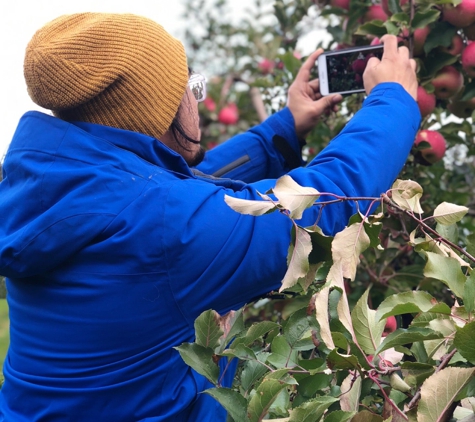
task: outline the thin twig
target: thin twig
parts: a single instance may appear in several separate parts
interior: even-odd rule
[[[445,355],[442,359],[439,365],[436,369],[434,373],[438,373],[439,372],[447,366],[450,361],[457,351],[458,350],[454,348],[451,352]],[[407,406],[408,410],[409,410],[416,406],[421,397],[421,392],[420,387],[419,389],[408,404]]]

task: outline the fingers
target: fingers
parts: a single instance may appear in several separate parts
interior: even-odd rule
[[[318,102],[323,111],[328,109],[333,110],[335,106],[343,100],[343,97],[339,94],[332,94],[334,95],[329,95],[321,98]]]
[[[406,59],[408,59],[410,58],[410,54],[409,50],[406,46],[402,46],[398,48],[398,51],[401,56]]]
[[[383,47],[384,51],[383,52],[383,59],[386,58],[392,59],[396,57],[398,53],[398,45],[397,36],[387,34],[382,37],[381,38],[381,42],[382,42],[384,46]]]
[[[323,54],[323,49],[320,48],[317,50],[308,57],[301,67],[295,79],[300,81],[307,82],[309,81],[311,72],[315,65],[315,63],[319,55]]]

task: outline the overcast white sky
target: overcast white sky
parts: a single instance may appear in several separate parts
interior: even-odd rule
[[[89,11],[127,13],[135,13],[149,17],[164,26],[170,33],[179,38],[181,37],[181,31],[185,24],[180,18],[184,8],[182,0],[77,0],[73,1],[63,0],[3,0],[0,9],[0,38],[2,42],[2,59],[0,63],[0,82],[1,86],[0,107],[1,124],[0,129],[0,159],[7,149],[20,117],[27,111],[33,109],[41,110],[30,99],[27,93],[23,75],[23,60],[25,47],[37,29],[58,16],[63,14]],[[246,7],[255,4],[253,0],[231,1],[234,16],[243,13]]]

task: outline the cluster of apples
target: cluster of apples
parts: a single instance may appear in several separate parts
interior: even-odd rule
[[[462,0],[457,6],[450,4],[440,4],[436,6],[440,11],[440,21],[444,21],[455,27],[456,31],[448,47],[439,47],[438,51],[456,56],[455,65],[451,64],[443,66],[433,77],[430,81],[425,81],[418,89],[418,104],[422,117],[430,116],[438,103],[444,105],[449,112],[460,118],[469,118],[475,110],[475,98],[462,98],[464,88],[469,81],[475,81],[475,0]],[[415,146],[425,141],[430,145],[417,153],[423,164],[432,164],[442,159],[446,150],[446,141],[438,131],[425,129],[419,132],[415,141]],[[380,3],[370,5],[361,19],[361,23],[377,20],[384,22],[392,15],[388,5],[388,0],[380,0]],[[431,30],[430,25],[413,30],[412,36],[413,56],[424,60],[424,45]],[[330,5],[334,7],[349,10],[351,0],[330,0]],[[400,35],[402,42],[408,41],[409,33],[408,29],[402,29]],[[408,7],[409,0],[399,0],[401,8]],[[376,44],[380,42],[378,38],[373,38],[370,44]]]

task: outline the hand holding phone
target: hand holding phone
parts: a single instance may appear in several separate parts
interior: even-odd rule
[[[347,49],[331,51],[324,53],[318,57],[316,63],[318,67],[321,95],[327,95],[337,93],[343,95],[366,91],[368,95],[377,84],[385,82],[399,82],[413,98],[417,98],[416,62],[409,57],[409,51],[406,46],[398,47],[398,39],[392,35],[386,35],[381,38],[383,45],[372,46],[354,47]]]
[[[416,72],[417,66],[415,60],[411,58],[408,48],[404,46],[398,47],[398,42],[396,37],[392,35],[385,35],[382,39],[384,46],[384,52],[382,60],[370,59],[364,76],[365,88],[368,95],[374,87],[379,84],[385,82],[394,82],[398,83],[417,101],[417,87],[418,85]]]
[[[294,120],[296,134],[299,139],[304,139],[309,132],[313,129],[323,115],[330,111],[337,109],[337,104],[343,100],[342,95],[330,95],[323,97],[319,90],[319,79],[312,79],[312,73],[315,68],[315,63],[319,55],[323,53],[323,49],[318,49],[309,56],[303,64],[288,91],[287,105],[293,116]]]
[[[365,91],[363,80],[363,74],[366,68],[368,61],[372,57],[382,58],[383,50],[383,45],[377,45],[375,46],[363,46],[325,52],[317,58],[317,63],[320,87],[320,91],[322,95],[336,94],[347,95]]]

